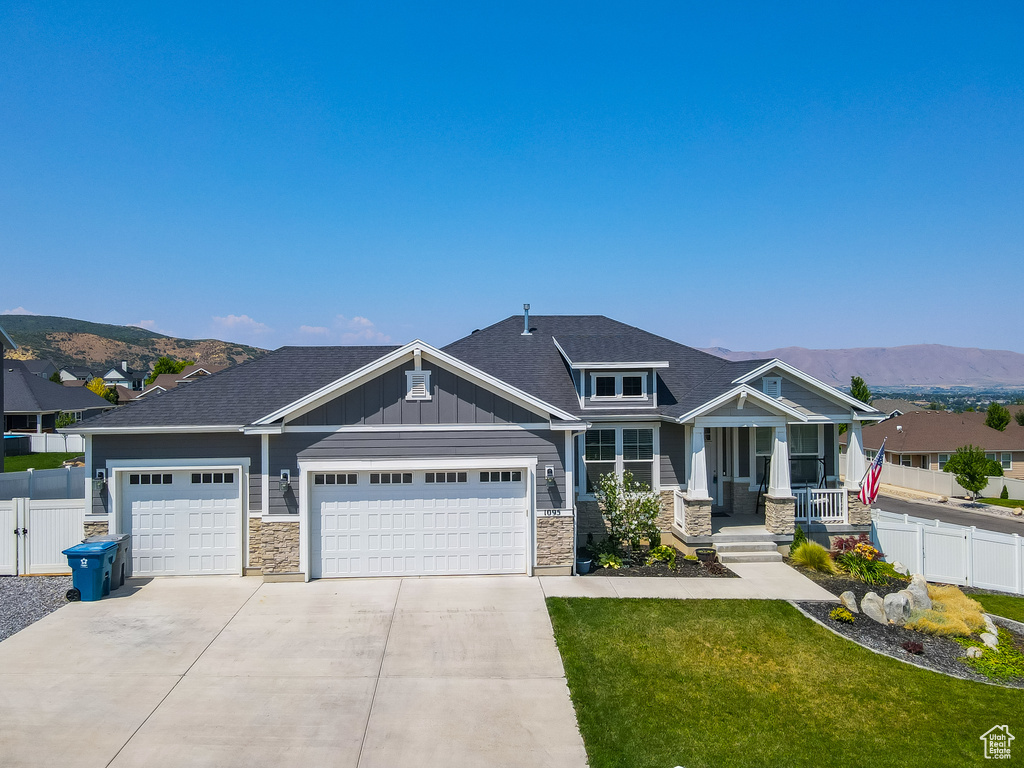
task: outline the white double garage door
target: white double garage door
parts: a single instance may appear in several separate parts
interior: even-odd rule
[[[311,472],[308,478],[311,574],[312,578],[405,575],[478,574],[526,574],[528,529],[527,470],[485,469],[455,471]],[[242,569],[242,477],[238,471],[156,470],[121,473],[122,529],[132,534],[133,575],[239,574]]]

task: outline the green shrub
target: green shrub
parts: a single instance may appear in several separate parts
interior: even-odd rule
[[[646,565],[650,566],[660,562],[666,563],[670,569],[674,569],[676,562],[676,551],[673,547],[667,546],[658,546],[649,550]]]
[[[852,548],[837,555],[836,562],[840,567],[851,575],[868,584],[874,585],[887,584],[891,579],[906,580],[902,575],[897,573],[890,564],[881,560],[881,553],[866,541],[862,541]]]
[[[798,565],[826,573],[836,573],[836,567],[828,551],[823,547],[815,542],[805,541],[802,545],[790,551],[790,559]]]
[[[791,551],[795,549],[807,541],[806,535],[805,534],[800,526],[796,526],[794,534],[793,540],[790,546]]]
[[[999,498],[1002,499],[1009,499],[1008,488],[1004,484],[1004,486],[1001,491],[1000,494]]]
[[[698,561],[698,557],[694,554],[687,554],[686,556],[685,554],[683,559],[687,561],[694,562]]]
[[[830,618],[838,622],[850,624],[854,623],[855,619],[852,613],[848,609],[843,606],[837,606],[829,614]]]
[[[998,644],[996,648],[989,648],[979,641],[954,637],[954,641],[964,647],[980,647],[983,651],[981,656],[976,658],[960,658],[963,662],[988,678],[996,680],[1006,680],[1016,678],[1024,678],[1024,655],[1015,645],[1013,636],[1004,629],[998,628]]]
[[[621,558],[614,554],[608,553],[600,554],[599,563],[601,567],[613,569],[620,569],[623,563]]]

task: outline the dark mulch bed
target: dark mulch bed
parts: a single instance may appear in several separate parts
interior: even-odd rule
[[[630,566],[624,565],[621,569],[603,568],[598,565],[598,559],[594,558],[590,572],[585,576],[628,577],[666,577],[689,578],[739,578],[736,574],[720,563],[705,564],[698,561],[689,561],[684,559],[684,553],[677,549],[676,565],[675,569],[670,569],[664,562],[649,566],[644,565]],[[642,557],[646,560],[646,551]]]

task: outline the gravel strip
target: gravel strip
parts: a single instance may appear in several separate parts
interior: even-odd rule
[[[59,608],[67,603],[65,595],[72,585],[72,576],[40,576],[26,577],[8,576],[0,577],[0,642]]]

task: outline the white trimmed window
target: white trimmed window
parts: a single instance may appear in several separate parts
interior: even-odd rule
[[[591,382],[592,400],[647,400],[647,374],[640,372],[628,372],[626,373],[591,373]]]
[[[627,470],[631,472],[635,480],[645,483],[651,488],[655,488],[654,469],[656,458],[654,429],[649,428],[621,427],[591,428],[585,433],[583,457],[585,472],[585,493],[591,496],[597,489],[601,475],[614,472],[620,476]]]
[[[819,426],[815,424],[797,424],[789,427],[791,482],[798,484],[814,484],[818,483],[820,465],[819,460]]]
[[[353,485],[357,484],[357,475],[352,472],[347,474],[314,474],[314,485]]]
[[[900,456],[900,465],[906,467],[912,467],[912,458],[910,455],[902,454]]]
[[[939,453],[938,456],[938,467],[939,471],[943,471],[946,463],[949,461],[950,454]]]
[[[410,371],[406,371],[407,389],[406,400],[411,401],[427,401],[431,400],[430,389],[430,371],[426,370],[414,370]]]
[[[999,463],[1002,469],[1007,470],[1012,468],[1012,453],[986,453],[986,459]]]

